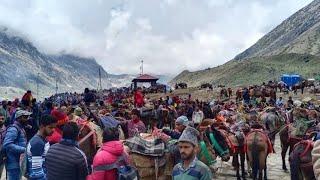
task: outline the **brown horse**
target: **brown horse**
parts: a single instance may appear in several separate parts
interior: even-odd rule
[[[295,145],[300,142],[303,138],[307,138],[308,136],[313,134],[314,130],[314,128],[309,128],[306,133],[305,137],[300,137],[292,136],[290,132],[294,131],[293,123],[293,119],[295,119],[298,117],[308,117],[312,119],[317,118],[313,111],[311,112],[301,108],[296,108],[286,113],[286,121],[288,124],[283,128],[279,131],[280,140],[281,144],[282,167],[283,171],[287,171],[287,169],[285,159],[286,154],[289,149],[289,153],[290,155]]]
[[[98,138],[95,130],[91,127],[90,126],[88,121],[83,121],[85,122],[77,122],[78,125],[80,130],[79,131],[78,139],[79,147],[85,154],[86,155],[88,164],[92,164],[93,163],[93,159],[97,151],[98,147]]]
[[[228,95],[229,99],[232,97],[233,93],[232,88],[229,87],[228,90]]]
[[[236,95],[236,102],[238,102],[242,100],[242,90],[240,87],[238,90],[237,88]]]
[[[220,98],[221,100],[225,98],[228,98],[228,92],[226,88],[222,88],[220,91]]]
[[[252,175],[254,180],[257,179],[257,175],[259,174],[258,179],[262,180],[263,175],[264,173],[264,179],[267,179],[267,164],[266,162],[268,154],[272,152],[272,149],[270,141],[266,135],[260,130],[255,129],[248,134],[246,138],[246,142],[245,145],[247,153],[249,163],[252,168]]]
[[[245,169],[245,159],[244,142],[245,136],[243,132],[238,131],[235,133],[228,131],[224,128],[220,127],[220,130],[227,140],[228,142],[230,153],[230,154],[233,158],[232,159],[232,164],[234,168],[235,166],[236,171],[236,175],[237,179],[241,179],[239,169],[240,171],[240,165],[241,162],[241,174],[243,179],[245,179],[246,174]],[[240,162],[239,164],[239,156],[240,158]]]
[[[159,128],[162,128],[164,126],[169,126],[171,130],[172,127],[173,129],[174,117],[170,116],[171,114],[170,115],[171,110],[166,108],[162,108],[159,112],[159,118],[160,124]]]
[[[293,180],[297,180],[304,179],[311,180],[316,179],[314,174],[312,161],[312,157],[311,152],[313,148],[313,142],[310,140],[303,140],[295,145],[291,154],[290,155],[290,159],[291,179]]]

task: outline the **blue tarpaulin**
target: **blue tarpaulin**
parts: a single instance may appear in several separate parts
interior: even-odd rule
[[[287,84],[287,86],[291,87],[296,84],[300,82],[302,79],[300,75],[296,74],[283,74],[281,77],[281,81],[282,81]]]

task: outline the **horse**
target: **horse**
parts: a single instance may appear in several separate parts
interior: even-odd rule
[[[278,116],[278,115],[275,109],[272,110],[263,112],[260,116],[260,120],[266,128],[266,129],[268,132],[268,136],[274,146],[275,139],[275,135],[279,132],[281,126],[284,125],[284,121],[283,121],[281,116]]]
[[[140,113],[140,117],[141,119],[144,123],[148,130],[149,129],[151,128],[153,123],[152,121],[156,119],[156,114],[155,110],[152,107],[148,108],[150,107],[146,108],[148,107],[143,107],[142,109],[141,107]]]
[[[228,96],[230,100],[233,94],[231,93],[233,93],[232,88],[229,87],[228,90]]]
[[[93,163],[93,159],[98,149],[98,146],[100,146],[102,144],[98,145],[98,137],[99,136],[101,136],[102,139],[102,133],[98,135],[95,130],[90,124],[89,126],[90,121],[86,121],[82,120],[84,121],[77,121],[78,126],[80,130],[79,129],[78,140],[79,148],[83,151],[87,158],[88,165]]]
[[[162,110],[161,108],[158,114],[158,122],[159,122],[158,126],[160,129],[164,126],[169,126],[171,128],[173,127],[174,117],[173,119],[171,115],[170,117],[170,110],[166,108],[162,108]]]
[[[267,164],[266,162],[268,154],[272,152],[272,146],[270,141],[267,135],[265,135],[263,131],[258,129],[254,129],[246,136],[245,141],[245,150],[246,150],[249,163],[252,168],[252,175],[254,180],[257,179],[257,175],[259,174],[258,179],[261,180],[264,174],[264,179],[267,179]],[[254,125],[252,128],[256,128]]]
[[[211,91],[213,88],[212,84],[206,83],[202,84],[201,83],[200,89],[204,89],[209,88]]]
[[[187,89],[187,87],[188,87],[186,83],[178,83],[176,84],[175,85],[175,89]]]
[[[227,98],[228,97],[228,93],[227,89],[223,88],[222,88],[220,92],[220,99],[225,98]]]
[[[292,133],[295,129],[294,130],[293,120],[297,118],[297,116],[304,117],[315,118],[314,114],[304,110],[300,108],[295,108],[286,113],[287,120],[286,118],[287,125],[279,131],[280,140],[281,144],[282,167],[283,171],[287,171],[287,169],[285,159],[286,154],[289,149],[289,153],[290,155],[293,150],[294,146],[298,143],[304,138],[310,134],[311,134],[316,131],[317,131],[316,127],[312,127],[307,130],[304,137],[297,137],[292,135]]]
[[[314,174],[312,161],[312,157],[311,152],[313,148],[313,142],[310,140],[302,140],[294,146],[292,153],[290,155],[290,159],[291,179],[294,180],[306,179],[309,180],[314,180],[316,179]]]
[[[236,102],[238,102],[242,100],[242,90],[240,87],[238,90],[237,88],[236,95]]]
[[[230,155],[229,146],[227,140],[220,130],[216,129],[213,123],[213,119],[205,119],[199,124],[197,128],[199,131],[201,135],[200,139],[204,140],[208,146],[212,147],[212,151],[214,151],[216,156],[220,156],[223,161],[227,161],[230,159]]]
[[[245,135],[244,133],[240,131],[236,131],[235,133],[225,130],[227,129],[222,129],[222,127],[219,128],[219,129],[228,141],[229,143],[230,154],[233,158],[232,159],[232,164],[234,168],[235,166],[236,171],[236,175],[237,179],[241,179],[239,169],[240,171],[240,166],[241,164],[241,174],[243,179],[247,178],[246,177],[245,166],[245,160],[244,143]],[[240,164],[239,162],[239,156],[240,158]]]

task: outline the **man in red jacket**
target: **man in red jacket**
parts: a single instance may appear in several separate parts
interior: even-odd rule
[[[93,180],[116,180],[117,178],[117,169],[113,169],[104,171],[94,171],[95,167],[114,164],[120,156],[124,156],[124,158],[126,162],[127,165],[128,163],[128,154],[124,151],[124,147],[122,143],[122,142],[119,141],[119,132],[117,128],[105,128],[103,134],[103,145],[99,150],[95,156],[93,162],[93,172],[88,179]]]
[[[138,89],[137,89],[134,95],[134,105],[139,108],[143,106],[144,104],[144,99],[143,94],[140,88]]]

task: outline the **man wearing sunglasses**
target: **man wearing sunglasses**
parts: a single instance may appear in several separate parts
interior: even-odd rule
[[[4,140],[3,145],[3,150],[5,151],[7,159],[6,160],[5,164],[7,172],[7,176],[9,180],[17,180],[21,179],[20,160],[21,154],[22,156],[24,152],[25,153],[27,141],[26,136],[24,129],[24,126],[28,124],[28,120],[30,116],[33,113],[20,109],[16,111],[15,116],[15,121],[12,125],[8,126]]]

